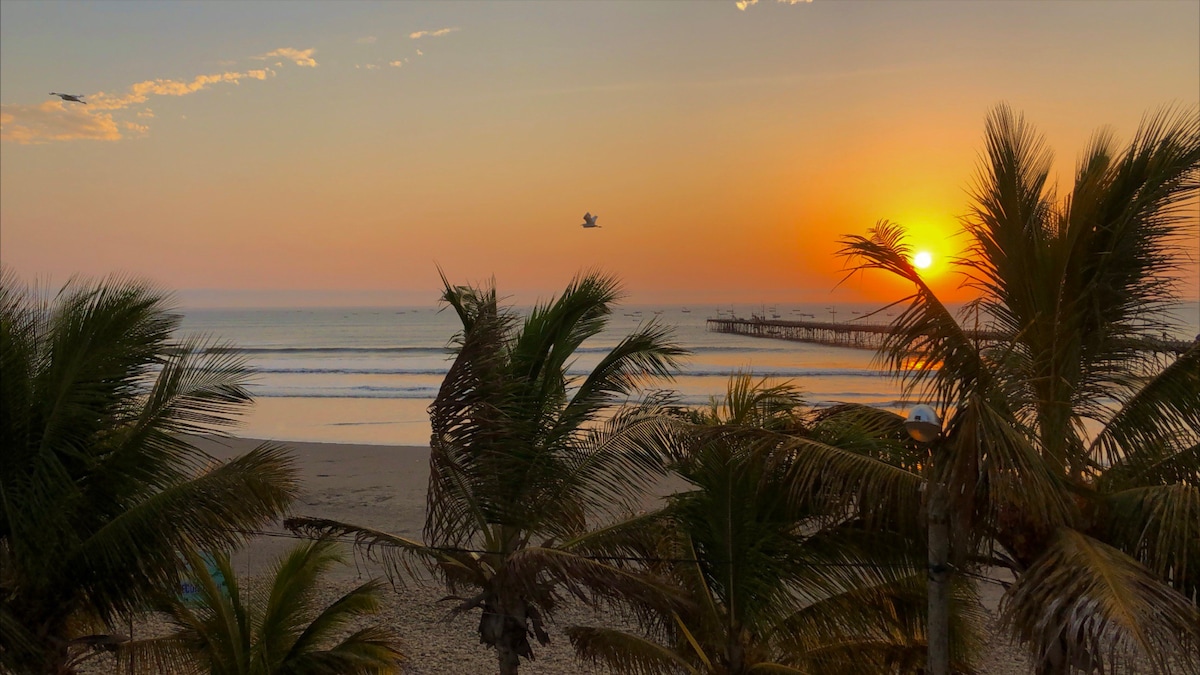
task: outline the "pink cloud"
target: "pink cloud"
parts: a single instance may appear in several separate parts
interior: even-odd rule
[[[121,128],[142,136],[149,131],[148,126],[134,122],[117,122],[109,111],[119,111],[145,102],[152,96],[182,96],[206,89],[215,84],[224,83],[238,84],[243,80],[264,80],[276,73],[268,68],[242,72],[229,72],[201,75],[189,81],[165,79],[149,80],[133,84],[124,94],[108,94],[101,92],[90,96],[87,106],[59,101],[49,101],[36,105],[3,105],[3,115],[0,119],[0,140],[22,144],[36,144],[57,141],[86,140],[120,140],[123,136]],[[154,118],[154,113],[148,108],[136,113],[137,117],[145,119]]]
[[[410,33],[409,37],[412,39],[417,39],[428,36],[429,37],[440,37],[450,33],[460,30],[458,27],[449,27],[431,31],[423,30]]]
[[[87,106],[55,100],[35,105],[7,104],[0,106],[0,140],[22,144],[36,144],[57,141],[84,140],[118,140],[129,134],[144,135],[150,130],[146,124],[114,119],[112,111],[119,111],[144,103],[152,96],[184,96],[220,84],[238,84],[244,80],[264,80],[277,74],[270,67],[243,71],[232,71],[201,75],[189,80],[158,79],[139,82],[132,85],[123,93],[108,94],[104,92],[88,95]],[[306,67],[316,67],[316,61],[311,58],[316,49],[297,50],[290,48],[281,48],[259,58],[280,57]],[[151,119],[156,116],[149,107],[132,114],[141,119]]]
[[[315,67],[319,64],[312,57],[316,50],[313,48],[303,50],[299,50],[288,47],[284,47],[253,58],[260,60],[272,58],[280,58],[292,61],[296,65],[304,67]]]
[[[144,102],[151,96],[182,96],[205,89],[213,84],[222,83],[238,83],[244,79],[264,80],[273,75],[274,71],[267,69],[260,69],[241,72],[228,72],[216,74],[200,75],[190,81],[185,81],[165,79],[149,80],[133,84],[124,95],[109,95],[101,92],[88,102],[97,110],[118,110]]]
[[[738,9],[743,11],[749,7],[758,4],[759,0],[736,0],[735,4]],[[809,4],[814,0],[776,0],[777,3],[782,4],[794,5],[799,4]]]
[[[0,141],[22,144],[40,144],[55,141],[88,140],[99,140],[114,141],[123,138],[118,125],[110,113],[90,112],[76,104],[67,105],[60,101],[47,101],[37,105],[24,105],[8,104],[0,105]]]

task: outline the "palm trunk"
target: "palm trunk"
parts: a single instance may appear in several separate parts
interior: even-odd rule
[[[727,657],[729,664],[729,672],[734,675],[744,675],[747,671],[745,660],[745,651],[739,637],[740,631],[731,633],[727,647]]]
[[[483,603],[483,613],[479,626],[480,642],[493,646],[496,650],[499,675],[517,675],[521,657],[532,658],[532,648],[528,639],[528,627],[527,608],[523,600],[510,605],[493,601]]]
[[[518,675],[519,669],[519,656],[515,651],[503,644],[499,644],[497,647],[498,666],[500,675]]]

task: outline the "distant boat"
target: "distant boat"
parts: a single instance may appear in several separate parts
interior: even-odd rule
[[[595,222],[598,220],[598,215],[593,215],[589,212],[584,214],[584,222],[581,226],[584,228],[597,228],[601,227]]]
[[[683,313],[690,313],[690,309],[689,309],[685,307],[681,309],[682,314]]]

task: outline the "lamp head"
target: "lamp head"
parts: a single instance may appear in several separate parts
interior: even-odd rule
[[[912,408],[905,422],[906,430],[913,439],[922,443],[929,443],[936,439],[941,431],[941,421],[931,406],[921,404]]]

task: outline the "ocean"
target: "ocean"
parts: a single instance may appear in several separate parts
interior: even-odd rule
[[[243,349],[256,373],[250,387],[256,403],[234,434],[251,438],[388,445],[427,445],[430,432],[427,410],[451,362],[447,345],[460,327],[454,312],[428,306],[383,308],[196,309],[183,312],[182,333],[207,335],[227,341]],[[730,374],[745,371],[777,381],[790,380],[802,390],[808,403],[819,406],[848,401],[901,411],[904,407],[898,382],[877,367],[871,351],[707,332],[706,319],[717,315],[747,317],[756,314],[784,319],[853,320],[874,308],[839,305],[832,314],[826,305],[646,306],[617,306],[606,331],[583,345],[569,373],[583,377],[619,339],[645,321],[656,319],[675,327],[676,341],[692,351],[674,382],[656,382],[653,387],[674,389],[685,404],[703,405],[724,392]],[[872,321],[888,320],[883,314]]]

